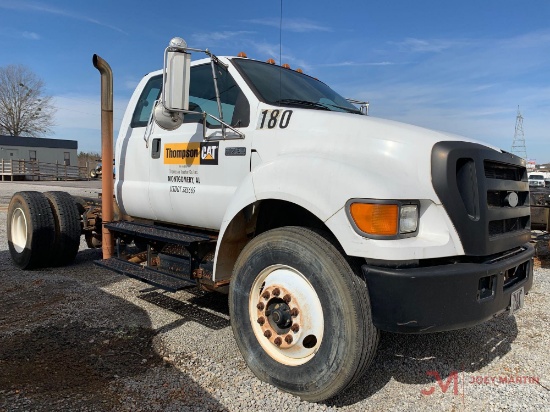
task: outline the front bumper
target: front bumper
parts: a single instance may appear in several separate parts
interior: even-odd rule
[[[401,269],[371,266],[366,264],[362,266],[362,272],[368,285],[374,325],[381,330],[402,333],[426,333],[470,327],[488,320],[510,308],[511,293],[522,287],[527,294],[533,284],[533,266],[534,246],[526,244],[516,253],[509,257],[495,259],[482,263],[459,263]]]

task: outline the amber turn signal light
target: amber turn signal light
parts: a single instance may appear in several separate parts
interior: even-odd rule
[[[350,213],[352,218],[356,225],[361,231],[371,235],[388,236],[394,236],[398,234],[399,214],[399,208],[397,204],[382,204],[360,203],[352,203],[350,206]]]

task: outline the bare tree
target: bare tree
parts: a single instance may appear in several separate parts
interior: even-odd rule
[[[56,110],[52,102],[52,97],[44,94],[44,82],[26,66],[20,65],[9,65],[0,68],[0,134],[16,136],[23,136],[40,137],[50,133],[54,122],[54,115]]]

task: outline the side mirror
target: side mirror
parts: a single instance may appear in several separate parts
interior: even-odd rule
[[[164,85],[163,83],[164,97],[163,104],[166,109],[175,111],[184,110],[188,110],[189,104],[189,91],[191,55],[182,49],[168,48],[166,53],[164,73]]]
[[[182,124],[184,116],[183,111],[187,111],[189,107],[189,92],[191,55],[186,52],[187,44],[183,39],[176,37],[171,40],[169,46],[166,48],[164,58],[163,81],[162,93],[160,104],[158,102],[153,110],[155,122],[162,128],[166,130],[173,130],[177,128]]]

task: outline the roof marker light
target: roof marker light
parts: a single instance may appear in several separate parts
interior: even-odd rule
[[[247,54],[246,53],[241,51],[241,53],[240,51],[237,57],[246,58],[247,58]]]
[[[297,68],[295,71],[299,73],[303,73],[303,70],[301,68]]]
[[[290,69],[291,68],[289,64],[287,63],[283,64],[282,67],[286,69]]]
[[[272,64],[273,65],[275,64],[275,60],[271,58],[266,61],[268,64]]]

